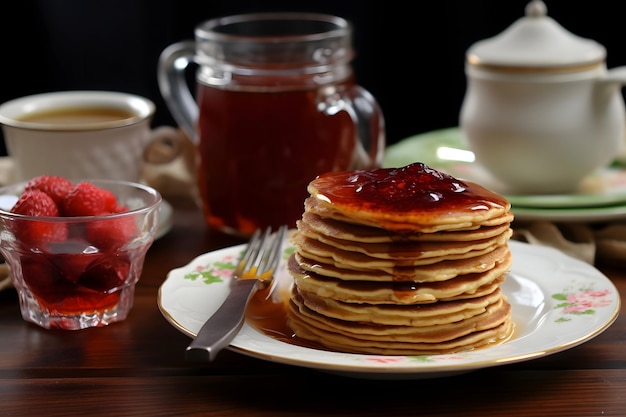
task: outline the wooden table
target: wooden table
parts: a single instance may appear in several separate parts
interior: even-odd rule
[[[236,239],[208,232],[199,211],[190,203],[176,202],[173,230],[153,244],[148,254],[143,275],[137,288],[134,307],[126,321],[102,328],[79,331],[50,331],[41,329],[22,320],[15,290],[0,291],[0,416],[188,416],[199,415],[222,416],[370,416],[428,415],[445,416],[586,416],[626,416],[626,284],[626,270],[615,267],[600,268],[614,282],[622,294],[622,313],[611,327],[592,340],[570,350],[531,361],[489,368],[451,377],[417,380],[391,381],[353,379],[304,368],[271,363],[224,350],[212,364],[200,365],[186,362],[183,355],[190,338],[177,331],[163,318],[157,306],[157,291],[169,270],[186,264],[197,255],[216,248],[242,243]]]

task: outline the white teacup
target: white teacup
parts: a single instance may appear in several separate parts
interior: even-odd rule
[[[157,136],[167,135],[175,139],[179,134],[178,130],[167,126],[151,129],[150,124],[155,111],[155,103],[145,98],[127,93],[108,91],[63,91],[28,96],[12,100],[0,105],[0,121],[2,125],[7,151],[14,163],[14,176],[16,181],[24,181],[40,175],[56,175],[68,178],[90,178],[124,180],[136,182],[140,181],[144,149]]]

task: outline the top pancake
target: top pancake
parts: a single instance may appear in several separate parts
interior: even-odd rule
[[[313,200],[308,202],[308,210],[324,217],[344,222],[378,227],[398,233],[429,233],[446,230],[471,230],[484,225],[490,220],[506,216],[510,209],[510,203],[503,197],[473,182],[460,180],[420,163],[416,163],[400,168],[384,168],[366,171],[330,172],[321,175],[309,183],[308,190]]]

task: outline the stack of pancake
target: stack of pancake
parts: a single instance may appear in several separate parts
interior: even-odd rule
[[[513,219],[509,203],[505,198],[474,183],[460,180],[420,163],[400,168],[328,173],[318,177],[309,184],[304,212],[290,241],[296,249],[288,263],[288,270],[295,280],[289,303],[288,324],[297,337],[316,342],[328,349],[345,352],[393,355],[427,355],[465,351],[506,340],[512,333],[511,307],[500,288],[511,265],[511,255],[508,242],[512,232],[510,224]]]

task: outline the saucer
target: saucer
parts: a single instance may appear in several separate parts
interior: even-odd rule
[[[577,192],[569,194],[531,194],[525,195],[506,192],[506,188],[481,166],[475,162],[474,154],[470,151],[465,143],[463,135],[459,128],[447,128],[409,137],[387,148],[384,163],[384,167],[400,167],[418,161],[461,179],[465,179],[476,182],[501,194],[512,204],[512,209],[518,220],[570,221],[604,221],[626,217],[626,170],[613,167],[600,170],[583,180]]]
[[[162,200],[161,207],[159,215],[159,222],[156,234],[155,235],[155,240],[159,239],[168,233],[171,229],[173,225],[173,208],[170,203],[165,200]]]

